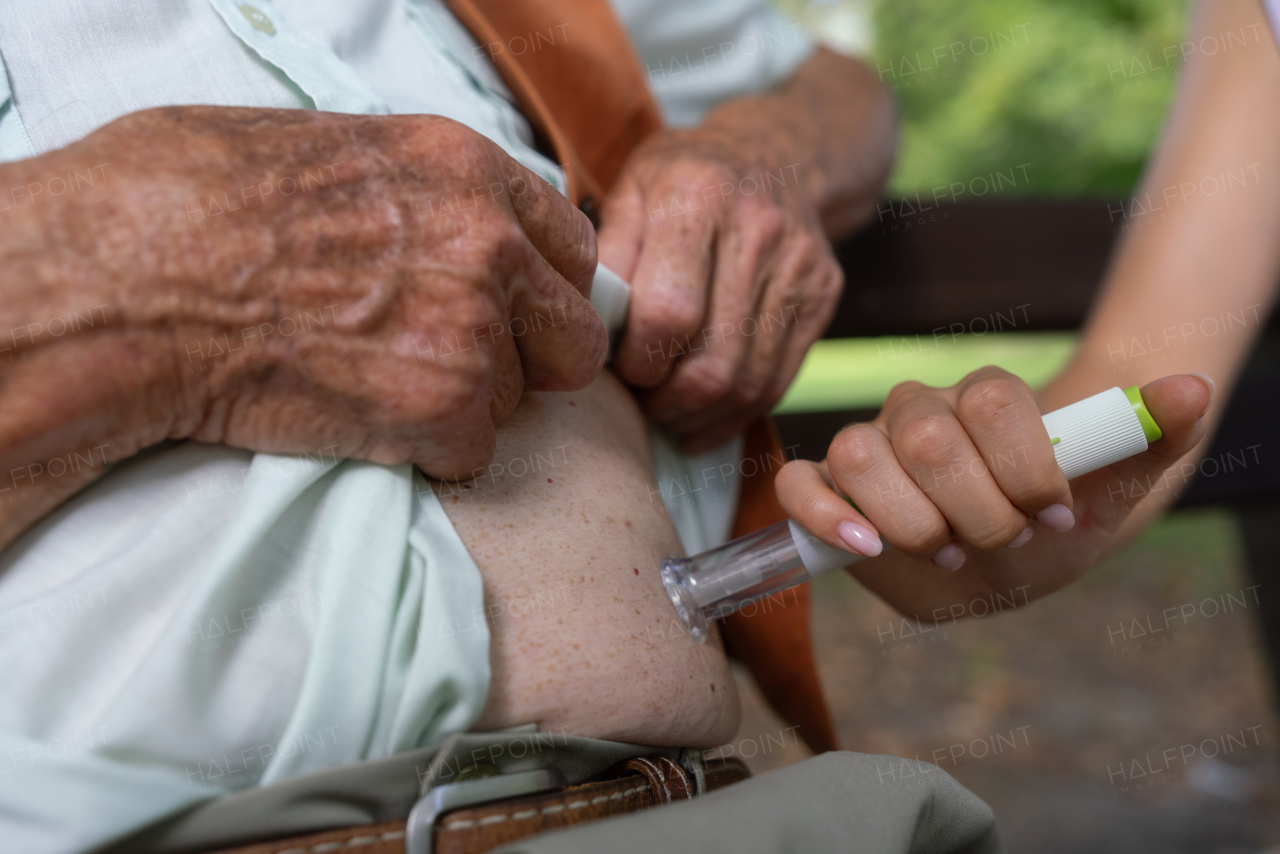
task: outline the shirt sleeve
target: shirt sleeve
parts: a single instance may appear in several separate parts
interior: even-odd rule
[[[786,17],[766,0],[611,0],[614,10],[628,30],[667,124],[679,127],[695,126],[716,105],[731,98],[764,92],[787,79],[815,50],[815,43],[800,24]]]

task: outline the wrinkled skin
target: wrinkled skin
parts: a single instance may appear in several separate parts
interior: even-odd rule
[[[731,135],[701,130],[666,132],[647,141],[633,154],[623,178],[605,210],[606,224],[601,236],[602,256],[636,287],[636,299],[613,368],[641,390],[640,395],[650,413],[676,433],[696,438],[695,449],[723,442],[765,413],[781,398],[809,348],[833,317],[844,281],[814,206],[799,186],[804,173],[798,163],[783,163],[764,146],[748,146]],[[632,237],[628,242],[615,236],[625,223]]]
[[[897,144],[893,107],[871,71],[856,61],[821,48],[775,91],[725,102],[709,113],[698,127],[665,130],[647,139],[633,151],[602,207],[599,258],[633,284],[634,294],[627,329],[612,366],[621,378],[635,387],[645,414],[681,437],[686,451],[703,452],[733,437],[779,402],[808,350],[830,324],[845,280],[828,239],[847,235],[872,216]]]
[[[166,439],[193,438],[261,451],[319,453],[392,463],[410,460],[437,477],[467,476],[491,459],[495,429],[527,390],[579,390],[596,377],[607,353],[605,332],[586,299],[596,257],[595,236],[582,213],[490,142],[451,120],[428,116],[361,116],[229,107],[169,107],[127,115],[63,149],[0,167],[0,187],[18,188],[19,210],[0,214],[0,335],[76,314],[99,321],[56,337],[37,333],[0,354],[0,481],[0,549],[115,461]],[[602,209],[601,258],[633,281],[632,326],[624,337],[621,371],[651,418],[680,433],[691,451],[723,442],[775,402],[832,313],[841,282],[823,235],[844,234],[870,214],[891,162],[895,139],[893,109],[872,73],[856,61],[820,49],[774,92],[725,101],[694,131],[664,131],[634,154]],[[667,240],[628,213],[666,192],[701,193],[706,183],[759,177],[762,169],[787,179],[767,196],[731,199],[717,209],[712,242],[703,226],[679,223],[681,239]],[[763,311],[775,319],[762,334],[734,335],[652,373],[638,355],[668,334],[757,320]],[[53,178],[96,171],[100,181],[67,194],[40,192]],[[51,478],[49,466],[77,455],[76,465]]]
[[[562,196],[483,137],[450,119],[426,116],[375,117],[247,108],[171,107],[131,114],[56,152],[3,167],[6,186],[34,184],[100,163],[106,184],[55,197],[37,193],[0,235],[0,259],[9,275],[0,325],[5,329],[96,307],[106,321],[73,333],[23,340],[1,381],[9,405],[0,423],[5,468],[39,465],[74,448],[99,448],[102,460],[119,460],[165,438],[190,438],[272,452],[327,452],[385,463],[412,461],[434,476],[465,475],[491,458],[497,425],[512,411],[525,389],[568,390],[585,387],[604,365],[607,335],[587,298],[597,256],[590,222]],[[94,475],[88,468],[72,477],[36,479],[0,525],[0,543]]]

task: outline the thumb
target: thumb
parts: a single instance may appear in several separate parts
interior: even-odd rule
[[[635,182],[624,178],[609,194],[601,210],[601,223],[597,236],[598,258],[600,263],[607,267],[627,282],[632,281],[648,226],[647,211],[643,196]]]
[[[1205,417],[1216,393],[1215,383],[1203,373],[1168,376],[1141,387],[1143,401],[1162,433],[1162,438],[1152,443],[1147,451],[1081,478],[1076,491],[1077,501],[1084,500],[1081,509],[1104,527],[1114,530],[1137,504],[1149,495],[1170,491],[1186,482],[1195,470],[1194,464],[1186,462],[1171,468],[1195,447],[1206,432]]]

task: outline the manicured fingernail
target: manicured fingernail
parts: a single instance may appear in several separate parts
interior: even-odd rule
[[[868,528],[852,521],[844,520],[837,525],[837,532],[841,540],[855,553],[869,557],[874,557],[880,554],[883,548],[883,544],[878,536]]]
[[[1032,527],[1028,525],[1023,530],[1016,538],[1007,544],[1007,548],[1012,549],[1017,549],[1027,544],[1033,536],[1033,531]]]
[[[1041,510],[1036,515],[1037,520],[1052,530],[1059,532],[1066,532],[1073,528],[1076,520],[1071,509],[1062,504],[1055,504]]]
[[[1216,396],[1216,384],[1212,378],[1205,374],[1200,372],[1192,372],[1191,376],[1195,376],[1203,380],[1210,389],[1210,397],[1205,409],[1206,413]]]
[[[932,561],[939,568],[949,571],[955,571],[961,568],[967,559],[965,553],[959,542],[953,541],[946,545],[933,556]]]

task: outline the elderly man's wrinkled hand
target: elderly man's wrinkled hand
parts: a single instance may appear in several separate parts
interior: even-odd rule
[[[833,316],[844,281],[807,190],[805,165],[782,162],[747,129],[740,136],[717,128],[660,132],[635,151],[603,207],[599,243],[601,261],[630,281],[634,288],[627,330],[612,364],[618,375],[641,390],[638,397],[651,417],[682,437],[687,451],[705,450],[730,438],[778,403],[809,349]]]
[[[163,425],[169,435],[274,452],[328,452],[388,464],[411,460],[435,476],[463,475],[489,461],[495,444],[495,425],[513,410],[524,389],[567,390],[585,387],[602,367],[608,347],[603,326],[587,300],[596,262],[594,234],[588,220],[555,190],[479,134],[449,119],[426,116],[364,116],[240,108],[174,107],[131,114],[58,154],[111,162],[110,210],[68,209],[63,226],[97,282],[109,281],[127,329],[165,333],[171,353],[169,370],[156,394],[176,401]],[[115,448],[156,442],[154,412],[138,406],[138,425]]]

